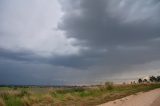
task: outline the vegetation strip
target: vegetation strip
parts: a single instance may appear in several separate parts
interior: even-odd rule
[[[118,85],[114,85],[111,83],[106,83],[106,85],[89,86],[85,87],[72,87],[62,88],[42,87],[24,87],[26,88],[20,87],[0,87],[0,106],[46,106],[44,105],[51,106],[92,106],[96,105],[109,101],[124,97],[125,96],[137,93],[137,92],[146,91],[158,88],[160,88],[160,84],[158,83],[152,83],[132,84]]]

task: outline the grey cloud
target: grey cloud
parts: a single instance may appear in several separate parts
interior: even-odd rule
[[[91,50],[86,50],[80,51],[82,52],[78,55],[63,56],[59,56],[48,59],[47,63],[48,62],[50,64],[61,66],[67,67],[71,67],[81,69],[86,69],[91,66],[96,65],[100,64],[99,63],[105,55],[107,51],[103,51],[102,49],[102,51],[98,50],[98,51],[93,50],[89,49]]]
[[[36,54],[31,51],[24,50],[18,51],[15,50],[15,51],[2,48],[0,48],[0,60],[4,60],[2,61],[6,60],[9,61],[7,60],[12,61],[13,61],[25,63],[40,63],[38,64],[42,63],[46,63],[47,65],[47,58],[41,57],[42,56],[37,56]]]
[[[102,56],[107,52],[105,51],[99,51],[95,52],[94,50],[86,50],[80,51],[82,52],[78,55],[68,55],[70,56],[61,55],[46,57],[44,57],[38,56],[30,51],[25,51],[21,50],[21,52],[17,51],[13,51],[5,49],[2,49],[1,47],[0,52],[0,59],[7,60],[17,61],[21,62],[32,63],[37,63],[41,64],[41,63],[53,65],[53,66],[55,65],[59,66],[70,67],[82,69],[85,69],[92,65],[97,64],[98,60],[101,60],[101,56]],[[92,51],[93,51],[93,53],[89,53]]]
[[[29,51],[20,51],[22,52],[11,51],[6,49],[0,48],[0,58],[7,59],[15,60],[20,61],[27,61],[31,60],[33,53],[32,53]]]
[[[87,82],[92,80],[93,83],[93,79],[88,79],[88,75],[91,72],[79,70],[72,68],[64,67],[53,65],[41,63],[34,63],[30,62],[26,63],[18,61],[8,60],[8,61],[0,59],[0,69],[1,67],[0,73],[1,77],[0,78],[0,84],[8,84],[27,85],[61,85],[76,84],[84,82],[88,83]]]
[[[159,11],[160,9],[158,6],[160,5],[160,2],[156,0],[152,1],[148,0],[134,0],[136,1],[128,0],[122,0],[118,1],[114,0],[107,0],[109,1],[103,0],[76,0],[74,1],[70,0],[69,2],[61,1],[62,6],[62,10],[66,13],[63,15],[61,23],[59,25],[59,29],[65,31],[68,37],[73,37],[82,41],[86,41],[85,46],[92,48],[94,51],[90,51],[91,54],[99,50],[103,49],[107,49],[109,51],[104,55],[99,57],[103,57],[100,62],[108,67],[111,67],[117,70],[121,67],[127,66],[128,67],[137,64],[143,64],[147,62],[155,61],[160,59],[159,52],[160,54],[159,46],[160,42],[151,42],[152,39],[157,39],[160,35],[160,21],[155,19],[156,23],[153,22],[154,17],[160,17]],[[147,18],[143,13],[142,10],[149,10]],[[120,8],[122,9],[117,8],[123,1],[126,4]],[[128,23],[127,18],[135,18],[136,20],[132,21],[132,19]],[[148,49],[135,49],[136,47],[140,47],[142,46]],[[114,10],[119,12],[122,14],[115,13],[114,14]],[[146,17],[146,19],[141,19],[141,16]],[[121,18],[124,14],[125,18]],[[135,10],[132,14],[129,13]],[[122,49],[117,47],[122,46]],[[157,8],[152,8],[155,6]],[[140,10],[136,9],[139,8]]]
[[[45,64],[38,64],[30,62],[31,63],[24,63],[11,60],[5,61],[1,59],[0,64],[0,69],[1,67],[0,73],[1,77],[0,78],[0,84],[8,84],[27,85],[62,85],[66,83],[65,80],[65,76],[61,75],[60,73],[63,71],[64,74],[66,70],[62,69],[63,68],[58,68],[58,67]]]
[[[66,56],[56,56],[45,58],[38,56],[34,55],[33,53],[29,51],[15,52],[9,51],[2,49],[0,53],[1,57],[9,58],[14,60],[34,62],[50,64],[59,66],[79,68],[81,69],[90,67],[94,65],[102,64],[115,70],[119,69],[121,67],[128,67],[135,64],[143,64],[147,62],[155,61],[160,59],[159,54],[160,50],[159,49],[159,42],[154,42],[153,39],[159,38],[160,30],[159,32],[160,24],[151,24],[147,22],[151,20],[145,20],[141,22],[133,22],[123,23],[123,20],[121,20],[121,17],[114,17],[111,13],[119,6],[121,2],[126,2],[122,9],[116,11],[121,11],[121,15],[128,14],[127,7],[130,12],[134,7],[135,5],[140,6],[139,8],[147,8],[159,5],[159,1],[148,2],[151,0],[147,0],[142,6],[144,0],[137,1],[125,0],[117,1],[111,0],[105,1],[107,0],[98,0],[100,1],[94,0],[71,0],[67,1],[61,0],[62,9],[65,13],[59,25],[59,29],[65,31],[68,37],[73,37],[80,41],[83,41],[79,45],[88,47],[90,49],[81,50],[79,54]],[[156,8],[154,12],[156,13],[147,13],[153,15],[153,17],[160,15],[160,14],[156,12],[160,9],[160,8]],[[146,49],[141,48],[139,49],[136,47],[142,47]],[[122,10],[126,10],[127,11],[122,11]]]
[[[133,23],[129,23],[123,24],[119,19],[119,17],[113,17],[105,10],[108,9],[107,4],[109,5],[110,1],[102,0],[97,1],[97,0],[92,1],[88,0],[87,1],[83,0],[79,1],[78,0],[76,1],[70,1],[70,6],[66,5],[71,8],[66,7],[64,12],[67,13],[62,17],[63,21],[62,22],[59,26],[59,28],[65,31],[69,37],[75,37],[82,40],[87,40],[90,44],[95,46],[98,45],[108,47],[106,46],[111,46],[127,44],[134,44],[144,42],[150,39],[158,37],[160,32],[159,31],[159,26],[157,26],[151,25],[146,22],[150,20],[143,21],[145,22]],[[110,6],[110,10],[115,9],[117,5],[115,4]],[[152,16],[152,17],[156,17],[158,13],[160,16],[159,11]],[[76,14],[77,11],[80,11],[79,15]],[[78,1],[78,6],[73,5],[75,5]],[[121,16],[122,14],[123,16],[123,10],[122,12]],[[157,2],[156,4],[153,5],[157,5]],[[160,8],[156,9],[159,10],[159,9]],[[150,4],[148,7],[149,8]],[[147,13],[150,14],[152,13]],[[133,16],[136,17],[138,16]]]
[[[159,68],[160,54],[160,47],[159,49],[160,41],[160,23],[159,19],[160,15],[160,0],[92,0],[60,0],[60,4],[63,12],[63,14],[56,30],[64,32],[65,36],[76,39],[75,47],[81,47],[85,49],[78,49],[80,50],[77,54],[63,55],[54,54],[46,57],[36,55],[36,54],[30,51],[24,51],[24,49],[16,51],[15,52],[13,47],[12,50],[4,49],[6,47],[0,48],[0,75],[3,77],[0,77],[0,84],[5,83],[12,83],[10,82],[21,84],[25,82],[29,84],[35,83],[38,84],[64,84],[86,82],[94,82],[95,80],[108,79],[115,75],[120,77],[121,73],[127,73],[138,72],[144,74],[147,66],[151,63],[156,63],[156,65],[149,65],[149,71],[153,71],[154,67]],[[3,28],[1,28],[0,36],[5,36]],[[7,32],[8,36],[10,37],[10,32]],[[15,77],[20,75],[20,78]],[[39,40],[39,37],[35,38]],[[58,49],[58,44],[57,47],[55,50]],[[10,61],[9,63],[4,61]],[[28,81],[26,79],[32,79]],[[52,44],[48,43],[52,46]],[[64,46],[62,49],[66,47]],[[10,77],[9,79],[6,77]]]

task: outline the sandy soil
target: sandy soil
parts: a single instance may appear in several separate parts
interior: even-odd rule
[[[160,96],[150,105],[153,106],[160,106]]]
[[[112,101],[104,104],[98,105],[101,106],[160,106],[160,89],[156,89],[148,92],[144,92],[143,94],[143,92],[135,94],[135,95],[128,96],[121,99],[116,99],[118,100]]]

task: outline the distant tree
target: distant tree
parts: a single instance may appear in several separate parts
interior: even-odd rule
[[[125,81],[124,83],[123,81],[123,85],[126,85]]]
[[[143,82],[148,82],[148,80],[146,79],[144,79]]]
[[[141,78],[139,78],[138,81],[138,83],[142,83],[143,82]]]
[[[157,82],[160,82],[160,76],[157,76]]]
[[[135,80],[134,82],[133,80],[133,84],[136,84]]]
[[[157,78],[154,76],[152,76],[148,79],[152,82],[157,82]]]

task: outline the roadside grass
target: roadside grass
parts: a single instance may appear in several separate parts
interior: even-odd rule
[[[135,94],[138,92],[143,92],[158,88],[160,88],[160,84],[137,84],[115,85],[111,84],[109,85],[107,84],[102,86],[84,87],[79,87],[59,88],[41,88],[37,87],[31,88],[0,88],[0,106],[45,106],[94,106],[102,103],[121,98],[128,95]]]
[[[9,95],[7,99],[5,99],[6,106],[22,106],[23,105],[21,99],[18,97],[10,96]]]
[[[1,97],[0,100],[0,106],[6,106],[4,101]]]

